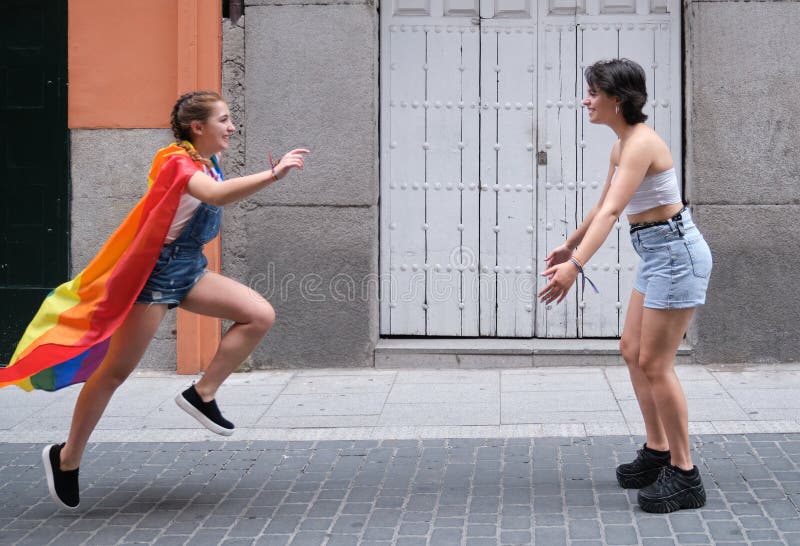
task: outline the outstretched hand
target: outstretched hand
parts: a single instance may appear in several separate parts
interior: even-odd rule
[[[565,243],[553,249],[545,259],[546,267],[550,268],[551,267],[565,262],[569,260],[573,253],[573,251]]]
[[[566,297],[578,274],[578,270],[572,262],[566,262],[554,265],[545,270],[541,275],[548,278],[549,282],[539,293],[540,300],[546,304],[551,304],[554,300],[558,304]]]
[[[291,169],[295,168],[303,170],[304,166],[304,155],[311,152],[307,149],[293,149],[277,161],[272,168],[277,179],[282,179]]]

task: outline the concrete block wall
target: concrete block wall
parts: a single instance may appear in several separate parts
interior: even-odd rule
[[[276,309],[277,324],[252,356],[253,367],[332,367],[373,366],[373,350],[378,338],[378,155],[378,15],[376,6],[367,2],[278,2],[258,0],[246,2],[244,32],[246,131],[245,170],[250,173],[264,168],[269,150],[274,156],[300,146],[311,150],[304,173],[294,173],[240,204],[238,239],[246,242],[241,280],[266,297]]]
[[[685,2],[687,194],[696,212],[696,220],[712,248],[715,262],[706,306],[699,309],[691,331],[696,361],[703,363],[800,361],[800,290],[797,285],[800,256],[800,162],[796,148],[800,130],[800,110],[797,105],[796,82],[800,81],[800,48],[796,47],[800,17],[800,3],[788,1],[756,2],[716,1],[689,1]]]

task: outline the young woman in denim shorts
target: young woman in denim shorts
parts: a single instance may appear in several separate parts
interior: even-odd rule
[[[255,348],[274,323],[276,313],[267,301],[244,285],[206,269],[207,262],[202,253],[203,246],[219,233],[222,206],[238,201],[281,179],[293,168],[303,169],[305,149],[294,149],[268,170],[223,182],[216,155],[228,148],[230,137],[235,131],[227,105],[218,93],[199,91],[184,95],[176,102],[171,115],[171,127],[176,140],[175,151],[183,155],[184,149],[198,170],[188,179],[157,262],[129,314],[112,336],[105,358],[83,386],[75,407],[70,432],[66,443],[46,447],[43,456],[51,496],[62,506],[72,509],[79,504],[78,468],[89,437],[114,393],[138,364],[168,309],[179,306],[192,312],[233,321],[233,325],[224,334],[218,349],[203,376],[194,384],[176,397],[177,404],[207,428],[217,434],[231,435],[234,425],[222,416],[215,402],[216,392],[223,382]]]
[[[542,273],[550,280],[539,295],[545,303],[562,301],[586,264],[600,247],[623,212],[627,213],[633,246],[641,258],[630,300],[620,346],[645,423],[646,442],[634,461],[617,467],[617,480],[623,488],[639,488],[638,503],[643,510],[661,513],[704,506],[706,497],[698,469],[691,461],[686,399],[674,369],[674,357],[696,307],[703,304],[712,266],[711,251],[683,204],[669,147],[644,121],[648,118],[642,111],[647,99],[644,70],[637,63],[625,59],[598,62],[586,69],[587,95],[582,103],[588,112],[590,122],[609,126],[619,138],[612,148],[607,178],[600,199],[566,242],[552,251],[546,259],[547,269]]]

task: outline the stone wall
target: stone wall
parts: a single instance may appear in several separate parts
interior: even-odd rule
[[[706,306],[699,310],[690,335],[698,363],[800,361],[800,291],[796,285],[800,268],[800,163],[796,144],[800,131],[800,109],[797,104],[796,82],[800,81],[800,49],[796,46],[800,16],[800,3],[788,1],[759,2],[691,1],[685,5],[687,194],[695,210],[697,222],[712,247],[715,262]]]
[[[371,366],[378,335],[378,294],[374,280],[378,271],[378,12],[372,3],[290,2],[251,1],[245,4],[245,36],[246,172],[264,169],[269,150],[276,156],[298,146],[310,149],[305,171],[295,173],[250,198],[242,207],[241,232],[246,242],[245,281],[272,302],[278,316],[276,325],[252,357],[253,367],[328,367]]]

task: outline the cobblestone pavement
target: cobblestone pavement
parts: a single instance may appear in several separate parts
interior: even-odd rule
[[[567,438],[455,439],[282,442],[92,443],[82,465],[82,507],[76,512],[59,511],[49,498],[40,460],[41,444],[0,444],[0,544],[56,545],[85,544],[311,545],[392,544],[400,545],[589,544],[800,544],[800,434],[694,435],[693,453],[707,487],[708,503],[704,509],[664,515],[648,515],[635,506],[635,491],[622,491],[615,482],[614,465],[632,459],[640,439],[628,436]]]

